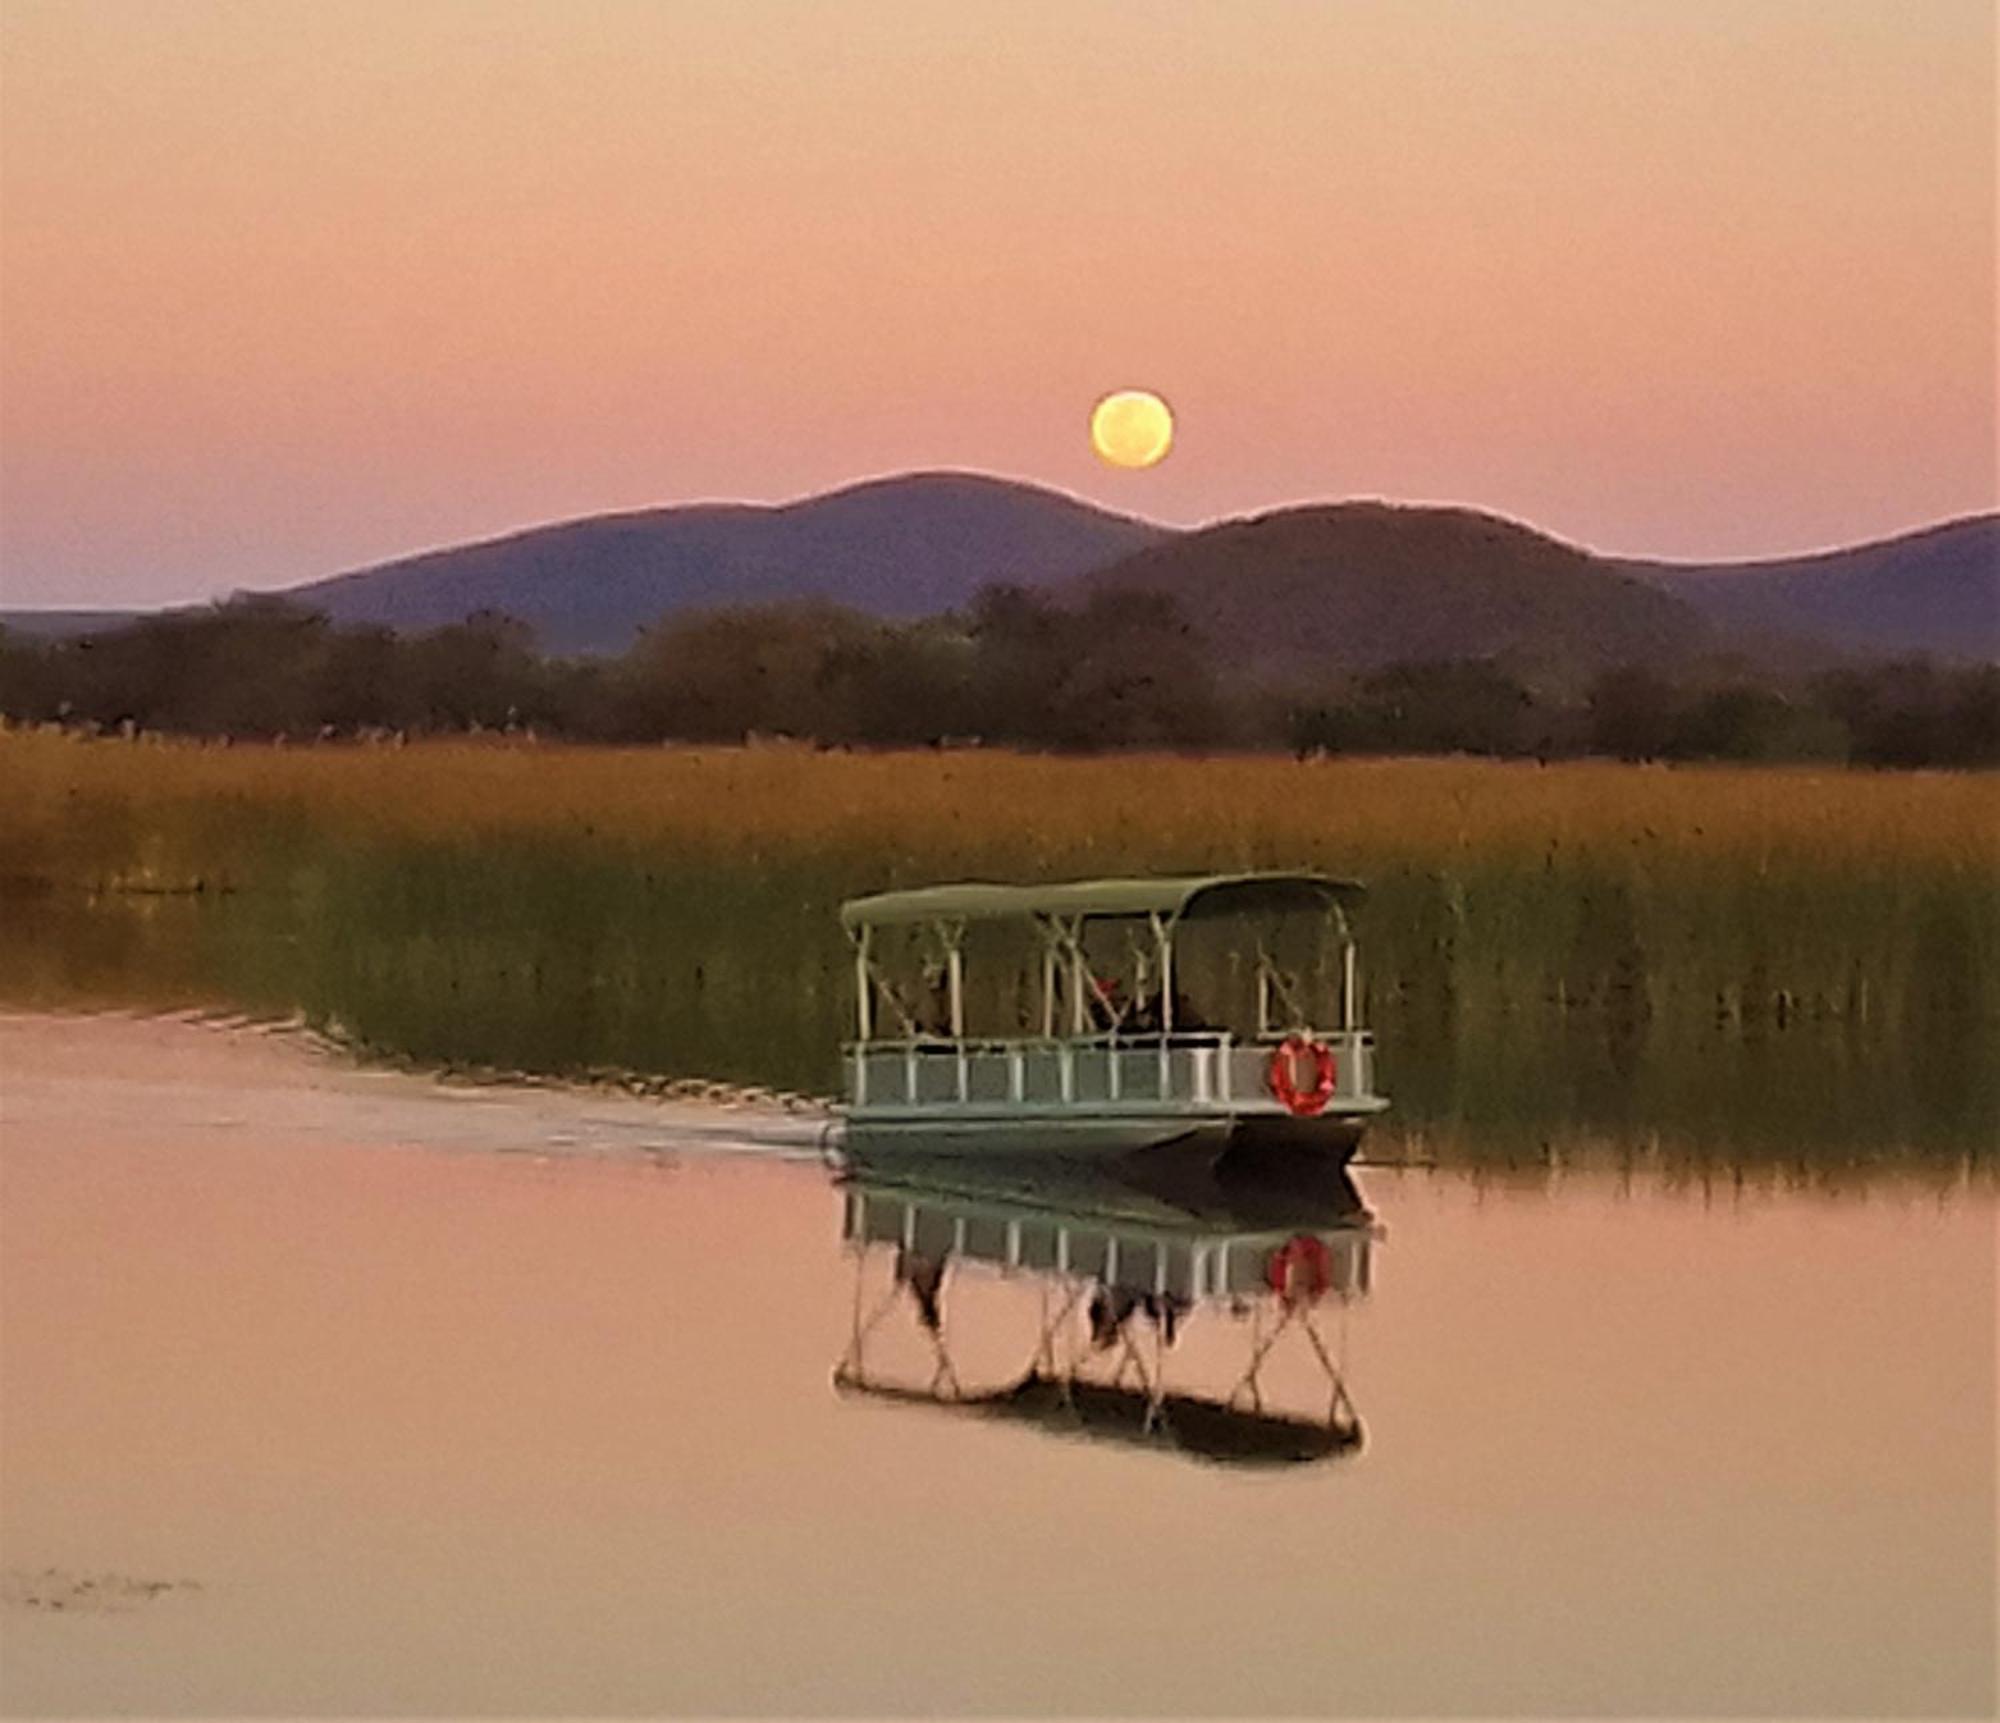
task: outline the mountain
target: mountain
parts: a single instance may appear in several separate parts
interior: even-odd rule
[[[492,609],[527,621],[549,652],[617,652],[658,616],[684,607],[817,597],[884,617],[907,618],[958,607],[992,580],[1081,592],[1107,587],[1161,586],[1237,661],[1290,673],[1430,657],[1501,656],[1527,667],[1579,671],[1625,660],[1661,664],[1714,649],[1796,668],[1842,653],[2000,659],[2000,515],[1976,517],[1850,549],[1765,562],[1701,565],[1600,557],[1530,528],[1472,510],[1356,502],[1289,509],[1184,533],[1116,514],[1037,486],[968,473],[921,473],[882,479],[784,505],[696,505],[586,518],[405,558],[296,587],[281,595],[345,622],[424,630]],[[42,638],[101,631],[138,619],[129,612],[5,611],[0,624]]]
[[[689,607],[815,597],[885,617],[911,618],[957,607],[990,582],[1058,583],[1165,536],[1168,529],[1105,511],[1047,489],[971,473],[925,473],[883,479],[785,505],[698,505],[588,518],[398,560],[297,587],[283,595],[343,623],[368,622],[412,630],[453,623],[478,610],[501,611],[533,626],[545,651],[616,652],[661,614]]]
[[[1493,656],[1525,670],[1574,675],[1622,663],[1670,664],[1698,655],[1713,644],[1709,624],[1692,607],[1594,556],[1524,526],[1471,510],[1356,502],[1295,508],[1223,523],[1149,547],[1081,578],[1082,592],[1153,590],[1172,596],[1200,632],[1239,663],[1290,678],[1424,660]]]
[[[25,637],[41,640],[61,639],[119,629],[138,621],[150,613],[145,611],[24,609],[20,610],[0,610],[0,625]]]
[[[1713,566],[1624,560],[1614,566],[1696,607],[1725,637],[1759,631],[1813,639],[1851,652],[1873,656],[1925,652],[1958,659],[2000,660],[2000,514],[1961,519],[1875,543],[1801,557]]]

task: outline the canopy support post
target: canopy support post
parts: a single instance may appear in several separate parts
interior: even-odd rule
[[[1156,913],[1151,918],[1158,954],[1160,1010],[1159,1021],[1163,1035],[1171,1035],[1174,1030],[1174,993],[1173,936],[1168,924]]]
[[[1044,926],[1043,931],[1041,1004],[1041,1032],[1043,1040],[1054,1040],[1056,1032],[1057,945]]]
[[[857,1040],[865,1044],[872,1038],[872,981],[869,957],[873,928],[864,924],[860,929],[855,941],[856,959],[856,972]]]

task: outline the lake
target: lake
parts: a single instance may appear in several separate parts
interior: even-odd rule
[[[1310,1461],[1235,1466],[1148,1441],[1079,1439],[1075,1428],[835,1391],[858,1305],[888,1299],[869,1369],[922,1388],[936,1365],[930,1334],[882,1260],[845,1242],[852,1196],[813,1155],[810,1118],[563,1087],[461,1085],[356,1065],[294,1033],[158,1017],[15,1012],[0,1018],[0,1250],[4,1704],[11,1714],[1980,1715],[1995,1704],[1995,1187],[1971,1137],[1910,1167],[1846,1169],[1801,1136],[1788,1159],[1662,1157],[1615,1133],[1572,1164],[1486,1164],[1476,1143],[1383,1141],[1412,1165],[1355,1168],[1367,1269],[1304,1308],[1336,1363],[1362,1438]],[[945,1336],[966,1392],[1010,1380],[1038,1343],[1036,1278],[960,1263],[943,1283]],[[1226,1394],[1262,1317],[1197,1310],[1168,1347],[1138,1319],[1139,1347],[1189,1393]],[[1307,1351],[1293,1349],[1272,1401],[1310,1410],[1320,1386]],[[1069,1327],[1090,1371],[1124,1361]]]
[[[1668,894],[1643,932],[1623,886],[1564,909],[1554,935],[1546,917],[1504,914],[1519,881],[1496,875],[1484,907],[1452,879],[1408,871],[1379,878],[1361,920],[1365,1019],[1379,1034],[1379,1079],[1393,1100],[1396,1152],[1484,1165],[1665,1164],[1687,1175],[1744,1168],[1804,1180],[1878,1171],[1948,1179],[1994,1166],[2000,1067],[1989,1055],[1999,1008],[1983,959],[1999,899],[1960,880],[1903,909],[1919,950],[1890,956],[1844,924],[1810,903],[1779,914],[1786,892],[1773,886],[1751,914],[1709,920]],[[840,1087],[839,1044],[852,1029],[852,957],[835,921],[843,871],[828,864],[680,865],[496,841],[472,854],[435,846],[359,855],[334,849],[278,870],[272,883],[219,893],[0,891],[0,1001],[61,1009],[138,1004],[299,1018],[372,1060],[489,1076],[531,1075],[643,1082],[704,1079],[819,1097]],[[1820,974],[1822,992],[1805,992],[1805,968]]]
[[[1992,779],[1953,774],[1671,773],[1593,766],[826,755],[794,750],[206,749],[6,736],[0,863],[0,1703],[16,1714],[1969,1715],[1993,1710],[1999,902],[1992,890]],[[852,1007],[840,898],[895,883],[1273,866],[1364,875],[1361,987],[1391,1108],[1348,1180],[1285,1175],[1202,1183],[1151,1166],[1116,1178],[844,1180],[817,1152]]]

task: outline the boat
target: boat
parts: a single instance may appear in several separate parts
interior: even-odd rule
[[[1263,1185],[1249,1172],[1155,1157],[1130,1174],[1110,1163],[946,1159],[853,1171],[845,1178],[842,1235],[856,1266],[851,1337],[832,1374],[837,1393],[876,1404],[925,1408],[1063,1438],[1145,1449],[1234,1468],[1292,1465],[1355,1453],[1365,1436],[1337,1353],[1321,1330],[1320,1315],[1366,1297],[1378,1228],[1344,1167],[1323,1161],[1304,1176]],[[991,1381],[969,1381],[952,1343],[966,1303],[1009,1282],[1039,1294],[1038,1306],[1016,1296],[1012,1311],[1034,1335],[1030,1358]],[[1194,1325],[1235,1329],[1244,1351],[1209,1390],[1175,1381],[1169,1357]],[[870,1355],[894,1349],[886,1331],[900,1316],[902,1371]],[[1192,1349],[1212,1362],[1229,1350],[1209,1343]]]
[[[1365,895],[1360,883],[1309,872],[1252,872],[1024,885],[965,883],[879,893],[845,902],[839,916],[854,949],[855,1037],[844,1048],[844,1146],[851,1154],[1044,1152],[1060,1156],[1118,1155],[1169,1145],[1204,1152],[1297,1150],[1345,1161],[1369,1121],[1389,1104],[1374,1088],[1374,1037],[1361,1023],[1357,948],[1350,915]],[[976,947],[994,962],[997,978],[967,960]]]

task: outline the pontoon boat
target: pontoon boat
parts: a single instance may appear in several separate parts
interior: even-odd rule
[[[1169,1142],[1213,1152],[1240,1146],[1309,1149],[1344,1161],[1368,1120],[1388,1104],[1373,1088],[1373,1037],[1361,1024],[1355,941],[1347,913],[1364,895],[1360,884],[1310,873],[1253,873],[1021,886],[960,883],[867,896],[844,904],[840,918],[855,947],[856,1039],[844,1049],[846,1145],[853,1154],[912,1148],[931,1153],[1030,1149],[1064,1155],[1120,1154]],[[968,967],[967,950],[985,945],[992,962]],[[1323,1005],[1335,1015],[1332,1028],[1315,1026]]]

